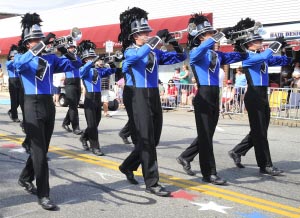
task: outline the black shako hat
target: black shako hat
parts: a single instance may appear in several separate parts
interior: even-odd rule
[[[121,13],[119,18],[120,20],[120,29],[121,31],[118,37],[118,41],[122,43],[122,51],[124,52],[126,49],[128,47],[134,42],[132,36],[134,33],[143,32],[151,32],[152,30],[148,23],[148,13],[142,9],[137,7],[133,7],[133,8],[127,10]]]
[[[45,37],[41,29],[41,25],[40,24],[42,21],[39,14],[35,13],[31,14],[30,13],[26,13],[22,18],[21,23],[22,33],[21,37],[23,41],[24,44],[27,40],[35,38],[43,38]]]
[[[198,36],[207,32],[211,32],[210,31],[215,33],[218,31],[213,28],[213,27],[206,16],[202,15],[202,13],[200,14],[196,13],[190,16],[192,17],[189,19],[188,26],[189,31],[188,32],[188,39],[187,46],[191,48],[199,45],[200,43],[199,39],[198,41]]]
[[[14,55],[18,53],[17,49],[18,51],[18,46],[14,44],[12,44],[9,51],[7,58],[7,60],[10,60],[10,58],[16,56]]]
[[[238,32],[240,33],[234,36],[234,34],[230,37],[237,37],[238,39],[239,40],[232,39],[236,42],[234,44],[235,50],[235,51],[239,51],[241,52],[246,50],[246,44],[252,41],[259,40],[263,40],[262,36],[258,33],[258,29],[256,28],[254,28],[256,24],[255,20],[250,19],[252,18],[246,17],[248,18],[242,19],[233,27],[231,31],[234,32]]]
[[[78,53],[80,56],[80,57],[82,60],[88,57],[95,57],[97,56],[95,52],[96,47],[95,43],[91,42],[93,41],[87,40],[83,40],[78,46]]]

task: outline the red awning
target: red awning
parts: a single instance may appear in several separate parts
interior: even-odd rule
[[[118,41],[118,36],[120,32],[120,28],[119,24],[111,24],[109,25],[97,26],[93,27],[81,28],[80,29],[82,33],[82,40],[90,40],[96,44],[97,48],[105,48],[105,42],[109,40],[115,42],[115,47],[121,47],[121,45],[117,43]],[[153,30],[152,36],[159,30],[163,29],[167,29],[171,32],[183,30],[187,28],[188,20],[190,19],[191,15],[186,15],[182,16],[156,19],[149,20],[149,24]],[[0,39],[0,43],[1,55],[5,55],[8,54],[11,44],[17,44],[20,39],[20,36],[15,37],[4,38]],[[70,35],[70,30],[65,30],[61,31],[52,31],[57,37]],[[178,43],[187,43],[187,33],[184,33],[182,38]],[[212,24],[212,13],[204,14],[206,15]]]
[[[219,50],[222,52],[233,52],[234,50],[234,46],[229,44],[230,45],[221,45]]]

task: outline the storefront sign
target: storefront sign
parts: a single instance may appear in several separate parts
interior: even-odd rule
[[[291,37],[300,37],[300,30],[297,30],[293,31],[284,31],[274,32],[270,32],[270,33],[269,37],[272,38],[283,37],[287,39]]]

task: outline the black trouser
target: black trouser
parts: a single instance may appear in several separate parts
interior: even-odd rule
[[[26,120],[26,131],[30,140],[30,150],[31,154],[29,156],[26,165],[21,174],[20,177],[21,180],[31,182],[36,178],[37,194],[38,198],[45,197],[49,197],[49,174],[47,158],[47,154],[50,142],[54,127],[55,117],[55,107],[53,101],[52,95],[25,95],[24,100],[24,109]]]
[[[218,120],[219,116],[219,87],[215,86],[199,86],[199,89],[194,99],[194,103],[195,117],[198,137],[196,138],[187,150],[186,154],[190,152],[190,155],[186,155],[183,151],[184,158],[191,160],[197,155],[195,146],[198,145],[199,160],[200,164],[201,172],[204,177],[217,174],[216,170],[216,166],[213,149],[213,137]]]
[[[100,146],[98,136],[98,126],[101,120],[101,93],[99,92],[86,92],[84,103],[84,110],[85,116],[87,123],[87,127],[81,136],[85,139],[90,142],[90,145],[92,149],[96,149],[101,147]]]
[[[141,161],[143,176],[145,181],[146,187],[151,187],[157,185],[159,178],[157,160],[156,147],[159,143],[162,127],[162,111],[160,99],[159,92],[158,88],[134,88],[134,91],[132,99],[132,105],[134,121],[136,129],[137,143],[134,149],[128,158],[131,157],[133,162],[138,159]],[[122,164],[124,168],[130,169],[132,162],[125,160],[123,164]]]
[[[78,106],[81,94],[81,89],[80,78],[67,78],[66,77],[65,82],[66,99],[69,106],[66,116],[64,119],[63,124],[68,125],[71,123],[72,125],[73,130],[78,129],[79,129],[79,123]]]
[[[182,152],[180,156],[188,162],[192,162],[197,154],[199,153],[198,142],[198,138],[195,138],[194,140],[188,148],[183,152]]]
[[[120,134],[126,137],[126,138],[130,136],[131,136],[130,128],[129,124],[129,120],[128,120],[124,127],[120,130]]]
[[[125,86],[123,92],[123,100],[128,117],[128,121],[121,131],[126,137],[131,136],[132,141],[135,147],[133,151],[130,154],[124,161],[121,166],[131,171],[136,171],[141,163],[139,151],[137,147],[137,140],[135,126],[133,114],[132,104],[133,90],[133,86]]]
[[[17,77],[14,78],[9,78],[9,91],[11,104],[11,108],[10,110],[12,119],[17,119],[18,117],[18,113],[17,109],[20,105],[23,114],[23,105],[21,104],[22,98],[24,94],[23,89],[21,85],[20,79]]]
[[[133,114],[132,104],[133,90],[133,86],[125,86],[123,92],[123,100],[128,117],[128,121],[124,127],[122,128],[121,133],[125,135],[123,136],[129,137],[130,135],[133,143],[134,144],[136,144],[137,139],[136,138],[136,133],[134,121]]]
[[[269,167],[273,166],[270,153],[268,140],[267,138],[267,134],[270,118],[270,111],[268,99],[267,94],[267,87],[258,87],[248,86],[248,89],[245,95],[245,99],[244,99],[246,110],[247,108],[250,127],[250,133],[232,150],[236,153],[244,156],[254,145],[256,159],[258,166],[262,168]]]

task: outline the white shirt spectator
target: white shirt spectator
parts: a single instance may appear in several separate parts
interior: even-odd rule
[[[58,87],[63,87],[64,85],[64,83],[65,73],[57,73],[53,74],[53,86]]]

